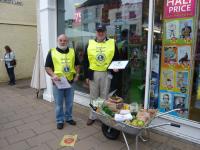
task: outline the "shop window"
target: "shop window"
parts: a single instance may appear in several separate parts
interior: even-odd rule
[[[197,22],[200,23],[194,18],[198,18],[199,14],[195,13],[195,8],[191,9],[191,13],[186,13],[184,12],[175,14],[166,12],[168,8],[163,1],[155,1],[154,32],[154,39],[152,66],[150,93],[149,108],[157,108],[160,112],[164,112],[175,109],[180,109],[180,110],[169,114],[175,116],[181,118],[194,120],[199,122],[200,108],[199,83],[200,79],[199,70],[199,52],[199,41],[200,30],[195,27]],[[169,11],[178,11],[175,9],[172,10],[172,6]],[[197,41],[196,45],[194,41]],[[198,5],[200,4],[196,1]]]
[[[89,89],[87,84],[85,83],[85,79],[83,65],[83,56],[84,52],[89,39],[94,39],[96,32],[95,28],[98,23],[105,23],[107,30],[107,36],[110,38],[114,38],[120,54],[120,58],[123,60],[129,60],[129,64],[126,69],[121,71],[113,76],[112,82],[110,91],[117,89],[116,95],[123,97],[125,102],[132,103],[143,104],[144,97],[146,58],[146,49],[147,37],[148,33],[144,30],[143,26],[148,23],[148,15],[145,13],[148,12],[148,1],[131,1],[130,0],[128,4],[127,1],[115,0],[102,1],[86,0],[64,0],[65,4],[65,22],[69,25],[66,25],[64,30],[76,51],[76,53],[81,63],[81,68],[80,79],[75,85],[75,89],[85,93],[89,93]],[[71,25],[70,20],[74,20]]]

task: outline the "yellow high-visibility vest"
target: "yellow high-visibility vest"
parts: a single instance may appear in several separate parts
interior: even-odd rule
[[[52,48],[54,49],[51,49],[51,53],[52,59],[54,66],[54,73],[59,77],[65,76],[69,81],[73,80],[73,77],[76,72],[75,69],[75,54],[74,49],[70,48],[69,47],[69,52],[65,54],[66,53],[61,53],[56,50],[56,48]]]
[[[87,50],[88,54],[89,66],[90,69],[96,71],[106,71],[114,56],[115,48],[115,44],[114,39],[110,39],[104,42],[101,42],[99,43],[94,40],[89,40],[88,48]]]

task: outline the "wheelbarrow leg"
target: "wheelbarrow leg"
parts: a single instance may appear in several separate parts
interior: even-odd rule
[[[138,139],[140,135],[141,134],[137,135],[136,136],[136,141],[135,146],[135,150],[138,150]]]
[[[130,147],[129,147],[127,139],[123,131],[122,130],[122,134],[127,147],[127,150],[130,150]]]

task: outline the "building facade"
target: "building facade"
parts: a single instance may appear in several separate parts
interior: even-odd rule
[[[95,29],[98,24],[102,23],[106,25],[108,37],[114,38],[118,47],[122,60],[130,60],[127,68],[123,70],[120,79],[114,76],[113,80],[119,83],[113,82],[112,88],[117,89],[117,94],[122,97],[128,103],[135,103],[145,108],[151,108],[158,109],[161,114],[174,109],[180,109],[182,111],[172,112],[168,115],[160,117],[153,122],[158,123],[174,122],[181,125],[179,129],[169,126],[159,127],[155,129],[196,143],[200,143],[200,116],[200,103],[199,60],[199,52],[200,28],[199,13],[200,3],[196,0],[109,0],[106,1],[102,0],[92,1],[94,0],[49,0],[40,0],[40,6],[39,8],[40,14],[41,37],[45,58],[49,49],[56,46],[56,36],[62,33],[66,33],[70,40],[70,46],[75,48],[80,62],[83,63],[83,56],[88,39],[95,38]],[[84,81],[84,70],[82,69],[80,75],[80,80],[75,86],[76,91],[75,102],[85,105],[89,105],[88,87]],[[49,101],[53,101],[51,79],[47,76],[47,88],[44,93],[43,98]]]
[[[17,79],[30,78],[32,74],[32,70],[35,58],[35,56],[37,48],[37,36],[36,13],[36,1],[34,0],[20,0],[16,1],[10,0],[11,1],[0,0],[0,11],[1,9],[0,18],[0,51],[0,57],[3,58],[5,52],[4,47],[5,45],[9,45],[14,52],[15,52],[17,63],[15,70],[16,77]],[[0,61],[0,82],[3,82],[8,80],[8,79],[4,63]]]

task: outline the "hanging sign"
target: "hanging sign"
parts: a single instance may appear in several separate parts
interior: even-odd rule
[[[21,0],[0,0],[0,3],[5,3],[15,5],[22,6],[23,4]]]
[[[193,17],[195,14],[195,5],[196,1],[194,0],[165,0],[165,2],[164,7],[165,5],[164,12],[164,18],[167,19],[174,18],[178,18]]]

